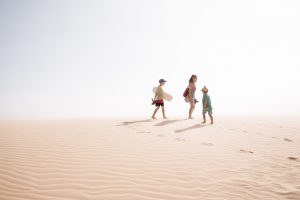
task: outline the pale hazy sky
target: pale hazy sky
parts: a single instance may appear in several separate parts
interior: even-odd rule
[[[167,79],[165,90],[174,95],[174,100],[166,104],[167,116],[187,116],[188,105],[183,101],[182,95],[191,74],[198,75],[198,89],[196,96],[201,99],[201,88],[204,84],[209,88],[215,115],[224,114],[300,114],[300,0],[205,0],[160,1],[148,0],[108,0],[104,1],[30,0],[0,0],[0,119],[42,118],[101,117],[151,116],[154,107],[150,105],[153,86],[157,85],[160,78]],[[196,108],[195,115],[200,115],[200,103]]]

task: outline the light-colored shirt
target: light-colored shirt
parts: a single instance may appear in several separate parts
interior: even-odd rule
[[[156,100],[164,99],[163,98],[163,94],[164,92],[161,86],[160,85],[157,89],[156,94]]]

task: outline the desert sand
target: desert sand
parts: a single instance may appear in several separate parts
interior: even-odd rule
[[[0,200],[19,200],[23,199],[34,200],[48,199],[71,200],[198,200],[251,200],[255,199],[270,200],[283,199],[300,200],[300,117],[285,116],[280,118],[275,116],[237,116],[233,117],[227,116],[221,117],[215,116],[215,125],[200,125],[200,118],[188,120],[182,117],[152,120],[146,118],[116,119],[29,120],[10,121],[0,120]]]

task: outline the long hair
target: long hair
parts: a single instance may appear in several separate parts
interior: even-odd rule
[[[198,79],[197,78],[197,76],[193,74],[189,80],[189,83],[194,83],[194,78]]]

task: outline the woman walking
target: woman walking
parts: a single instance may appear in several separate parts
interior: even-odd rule
[[[192,75],[190,79],[189,80],[189,84],[188,88],[189,90],[188,94],[187,99],[190,104],[189,115],[188,119],[193,119],[192,114],[194,110],[195,106],[195,95],[196,87],[197,77],[196,75]]]

